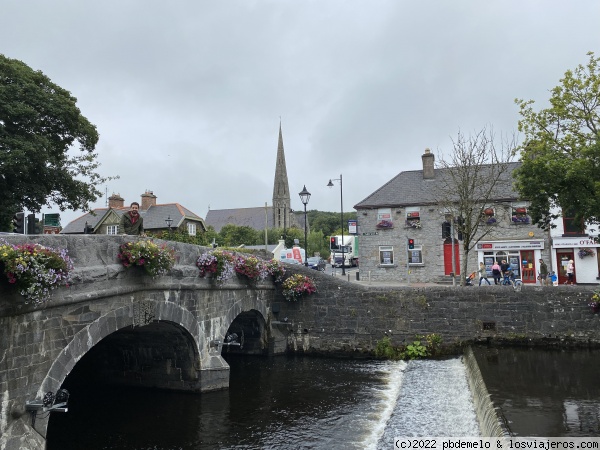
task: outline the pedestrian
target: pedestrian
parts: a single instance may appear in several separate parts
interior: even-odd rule
[[[495,284],[496,285],[500,284],[501,272],[501,268],[497,261],[495,261],[491,268]]]
[[[500,265],[502,275],[505,277],[507,276],[507,273],[510,269],[511,268],[509,262],[508,264],[506,260],[502,260],[501,264]]]
[[[548,270],[547,266],[543,260],[544,259],[539,259],[539,265],[540,263],[539,272],[539,278],[541,285],[548,285]]]
[[[122,234],[133,235],[140,235],[144,234],[143,219],[139,213],[139,203],[133,202],[130,206],[130,210],[122,215],[120,223],[120,231]]]
[[[572,259],[568,262],[566,271],[568,279],[565,283],[565,284],[570,283],[572,286],[574,283],[574,262]]]
[[[479,265],[479,287],[484,279],[486,281],[488,285],[492,285],[491,284],[487,277],[487,271],[485,266],[483,262],[480,262]]]

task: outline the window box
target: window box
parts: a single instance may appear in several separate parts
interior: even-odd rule
[[[377,222],[376,228],[381,229],[389,229],[393,228],[393,222],[389,220],[381,220],[378,224]]]
[[[421,223],[419,219],[418,218],[416,219],[410,219],[406,220],[406,225],[404,225],[408,228],[421,229]]]

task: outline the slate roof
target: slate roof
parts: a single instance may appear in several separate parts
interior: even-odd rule
[[[381,187],[353,207],[357,210],[384,207],[415,206],[435,203],[436,193],[443,189],[443,171],[449,169],[434,169],[434,179],[423,179],[423,170],[418,170],[401,172]],[[513,171],[522,163],[514,162],[509,164],[509,169],[504,173],[503,182],[496,183],[496,191],[493,200],[515,200],[519,198],[519,194],[514,188]],[[485,171],[486,166],[481,166]],[[486,168],[492,168],[489,164]]]
[[[177,203],[152,205],[145,211],[140,211],[140,215],[144,218],[144,230],[157,230],[168,229],[165,219],[169,217],[173,220],[172,224],[172,228],[177,228],[186,220],[199,222],[202,231],[206,230],[206,225],[203,219],[188,209]],[[72,221],[61,231],[61,234],[83,234],[86,222],[95,229],[102,221],[111,210],[120,216],[129,210],[129,206],[123,208],[97,208],[87,213]]]
[[[265,212],[265,206],[262,207],[240,208],[213,210],[208,211],[205,222],[207,226],[213,226],[216,232],[220,232],[223,226],[230,224],[241,226],[247,226],[256,230],[265,230],[265,215],[266,213],[267,228],[274,228],[273,214],[273,210],[272,206],[268,206]],[[296,219],[297,211],[290,215],[291,224],[287,224],[287,228],[295,227],[304,230],[304,225],[303,220]]]

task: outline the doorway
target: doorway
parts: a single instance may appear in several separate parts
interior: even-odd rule
[[[534,250],[521,250],[521,260],[522,274],[521,278],[524,284],[525,283],[535,284],[537,280],[536,271],[536,263],[534,257]]]
[[[558,283],[563,284],[567,282],[568,278],[566,272],[567,267],[569,260],[573,260],[575,262],[573,249],[560,249],[556,251],[557,255],[557,267]],[[576,267],[575,269],[573,283],[576,283]]]
[[[452,242],[449,237],[444,243],[444,265],[445,275],[449,275],[453,272],[452,267]],[[460,246],[459,242],[455,238],[454,243],[454,255],[456,275],[460,275],[460,269],[459,246]]]

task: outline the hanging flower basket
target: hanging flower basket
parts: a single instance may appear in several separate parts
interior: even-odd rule
[[[120,251],[117,256],[125,268],[140,267],[149,275],[153,278],[165,274],[172,269],[175,263],[175,254],[174,249],[169,247],[165,244],[159,245],[150,240],[142,240],[135,242],[128,242],[120,245]]]
[[[582,259],[588,256],[594,256],[595,254],[594,250],[593,250],[589,248],[581,248],[578,253],[578,256]]]
[[[527,209],[524,207],[519,207],[515,209],[516,214],[525,214],[527,213]]]
[[[494,214],[494,209],[492,208],[486,208],[484,211],[484,215],[489,216],[493,216]]]
[[[282,295],[289,301],[296,301],[304,295],[309,295],[317,291],[316,285],[310,277],[299,274],[294,274],[285,280],[282,285]]]
[[[68,285],[70,276],[73,269],[73,264],[68,255],[66,249],[55,249],[36,244],[28,244],[12,245],[0,239],[0,266],[7,279],[9,284],[17,288],[20,294],[25,298],[26,302],[40,303],[49,299],[52,290],[61,285]]]
[[[377,222],[376,228],[383,229],[393,228],[393,222],[392,222],[388,220],[381,220],[378,224]]]

